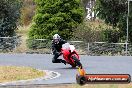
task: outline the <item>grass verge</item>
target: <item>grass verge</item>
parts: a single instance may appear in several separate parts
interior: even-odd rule
[[[33,68],[27,67],[23,67],[9,66],[0,66],[0,83],[4,82],[8,82],[22,80],[32,79],[44,76],[46,74],[42,71],[39,71]]]
[[[27,46],[26,41],[28,38],[28,33],[31,25],[28,26],[24,26],[20,27],[22,26],[18,27],[18,30],[16,32],[18,36],[22,36],[20,38],[21,41],[19,42],[21,43],[19,47],[18,45],[17,48],[12,52],[15,53],[26,53],[24,52],[28,51],[28,47]]]

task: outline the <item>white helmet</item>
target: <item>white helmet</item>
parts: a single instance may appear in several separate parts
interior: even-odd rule
[[[53,37],[53,41],[58,44],[60,39],[60,36],[57,34],[56,33]]]

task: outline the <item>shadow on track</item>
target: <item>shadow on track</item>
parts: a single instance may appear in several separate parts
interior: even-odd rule
[[[65,68],[57,68],[60,69],[79,69],[76,67],[67,67]]]

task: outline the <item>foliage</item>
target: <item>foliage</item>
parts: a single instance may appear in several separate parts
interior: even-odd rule
[[[118,28],[117,27],[114,31],[111,26],[106,25],[103,21],[98,21],[100,22],[96,21],[93,21],[95,22],[84,22],[84,23],[79,25],[75,32],[73,33],[74,35],[72,39],[73,40],[80,40],[88,42],[111,42],[109,43],[113,42],[114,43],[119,41],[120,39],[121,34]]]
[[[120,31],[118,29],[114,29],[114,30],[110,28],[107,29],[103,31],[105,40],[106,41],[110,43],[115,43],[119,42],[120,36]]]
[[[82,2],[83,7],[84,7],[86,12],[87,12],[86,7],[88,3],[90,0],[81,0]]]
[[[75,28],[83,21],[84,11],[84,10],[80,3],[80,0],[35,0],[35,1],[37,5],[36,13],[33,19],[34,22],[33,23],[31,29],[29,33],[29,38],[44,38],[49,39],[51,38],[53,34],[57,33],[61,35],[63,38],[67,39],[71,38],[74,27]]]
[[[127,20],[126,22],[127,17],[128,7],[128,1],[126,0],[97,0],[95,10],[98,14],[97,15],[98,17],[104,20],[105,20],[106,23],[113,26],[113,28],[119,27],[117,28],[121,29],[119,30],[121,35],[120,38],[126,39],[124,37],[126,36],[127,22],[126,24]],[[131,10],[132,6],[132,2],[130,2],[130,7],[129,22],[129,41],[131,41],[132,43],[132,36],[131,38],[132,34],[132,30],[131,30],[132,28],[132,24],[131,26],[132,20],[132,8]]]
[[[75,35],[73,36],[72,40],[79,40],[89,42],[96,42],[94,41],[101,42],[106,40],[104,40],[105,38],[104,37],[103,30],[107,29],[106,28],[103,23],[99,24],[97,23],[99,22],[93,22],[95,23],[91,22],[82,22],[84,23],[80,24],[73,34]]]
[[[118,22],[119,22],[120,19],[123,14],[124,16],[124,12],[126,12],[126,0],[97,0],[96,2],[95,11],[99,13],[96,15],[102,19],[104,19],[106,23],[110,24],[114,27],[116,27]]]
[[[13,36],[14,35],[14,31],[17,27],[18,18],[20,17],[20,12],[21,2],[18,0],[1,0],[0,3],[0,36],[4,37],[7,36]]]
[[[22,0],[23,2],[21,10],[21,20],[20,21],[22,25],[29,25],[30,24],[35,13],[35,4],[33,0]]]

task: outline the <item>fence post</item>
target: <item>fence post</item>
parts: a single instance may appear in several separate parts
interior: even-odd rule
[[[127,57],[128,54],[128,44],[129,43],[125,42],[126,46],[125,49],[126,47],[126,52],[125,53]]]
[[[89,50],[90,52],[89,48],[90,46],[88,42],[87,44],[87,49],[88,53],[87,53],[89,56]]]

